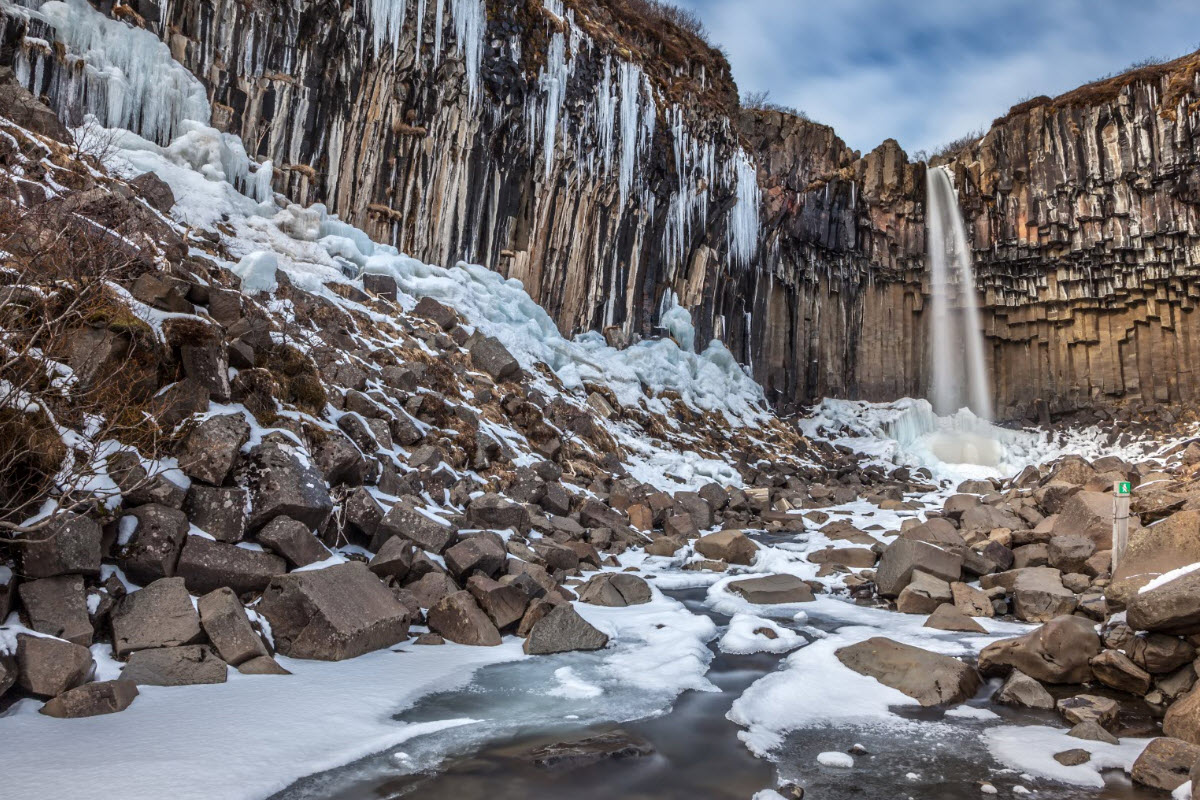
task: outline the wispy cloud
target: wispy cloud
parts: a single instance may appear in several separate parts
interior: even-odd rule
[[[1012,105],[1029,96],[1060,93],[1151,56],[1176,56],[1200,47],[1200,4],[1190,0],[1011,0],[675,0],[700,13],[715,42],[725,47],[742,91],[770,90],[773,101],[803,109],[814,119],[832,125],[851,147],[867,151],[889,136],[909,150],[930,149],[988,124]]]

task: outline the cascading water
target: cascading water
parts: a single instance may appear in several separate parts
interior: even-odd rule
[[[940,167],[927,170],[927,226],[928,256],[931,274],[932,318],[930,334],[933,346],[932,381],[932,400],[936,414],[949,415],[966,405],[981,419],[992,420],[991,392],[984,361],[982,326],[974,292],[974,275],[962,216],[948,168]],[[953,298],[963,313],[955,314],[950,306]]]
[[[975,295],[974,274],[962,215],[948,169],[940,167],[927,170],[927,226],[928,260],[931,276],[932,315],[930,328],[932,365],[931,403],[938,417],[954,417],[953,431],[939,434],[930,447],[938,457],[947,462],[991,464],[998,460],[1001,448],[991,432],[992,406],[990,385],[984,359],[983,330]]]

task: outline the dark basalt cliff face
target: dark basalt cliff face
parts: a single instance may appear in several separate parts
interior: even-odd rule
[[[615,344],[653,331],[670,291],[692,312],[701,337],[723,339],[784,411],[823,395],[884,399],[924,393],[928,374],[925,305],[924,163],[911,163],[893,140],[860,158],[830,128],[780,113],[742,110],[724,57],[638,0],[522,0],[377,0],[373,2],[180,0],[161,6],[142,0],[134,6],[102,4],[101,11],[153,31],[208,90],[214,126],[240,136],[250,154],[273,164],[275,189],[300,204],[319,202],[375,237],[427,262],[473,261],[520,280],[565,331],[603,330]],[[1000,417],[1027,416],[1040,399],[1057,412],[1117,399],[1193,402],[1200,398],[1200,230],[1199,54],[1015,108],[981,139],[949,160],[969,223]],[[64,115],[81,114],[70,59],[37,24],[10,13],[0,17],[0,65],[11,64]]]

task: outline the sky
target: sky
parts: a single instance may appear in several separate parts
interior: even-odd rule
[[[741,92],[770,90],[771,101],[802,110],[815,120],[831,125],[852,148],[867,152],[889,137],[897,139],[907,151],[930,150],[988,125],[1019,101],[1040,94],[1053,96],[1150,57],[1176,57],[1200,48],[1200,3],[1196,0],[672,0],[699,13],[714,44],[725,47]]]

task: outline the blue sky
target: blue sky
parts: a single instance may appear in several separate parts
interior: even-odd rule
[[[1200,47],[1200,3],[1195,0],[673,0],[700,13],[713,41],[726,49],[741,91],[769,90],[773,101],[805,110],[815,120],[830,124],[851,147],[867,152],[888,137],[896,138],[906,150],[929,149],[984,127],[1018,101],[1039,94],[1055,95],[1150,56],[1175,57]]]

